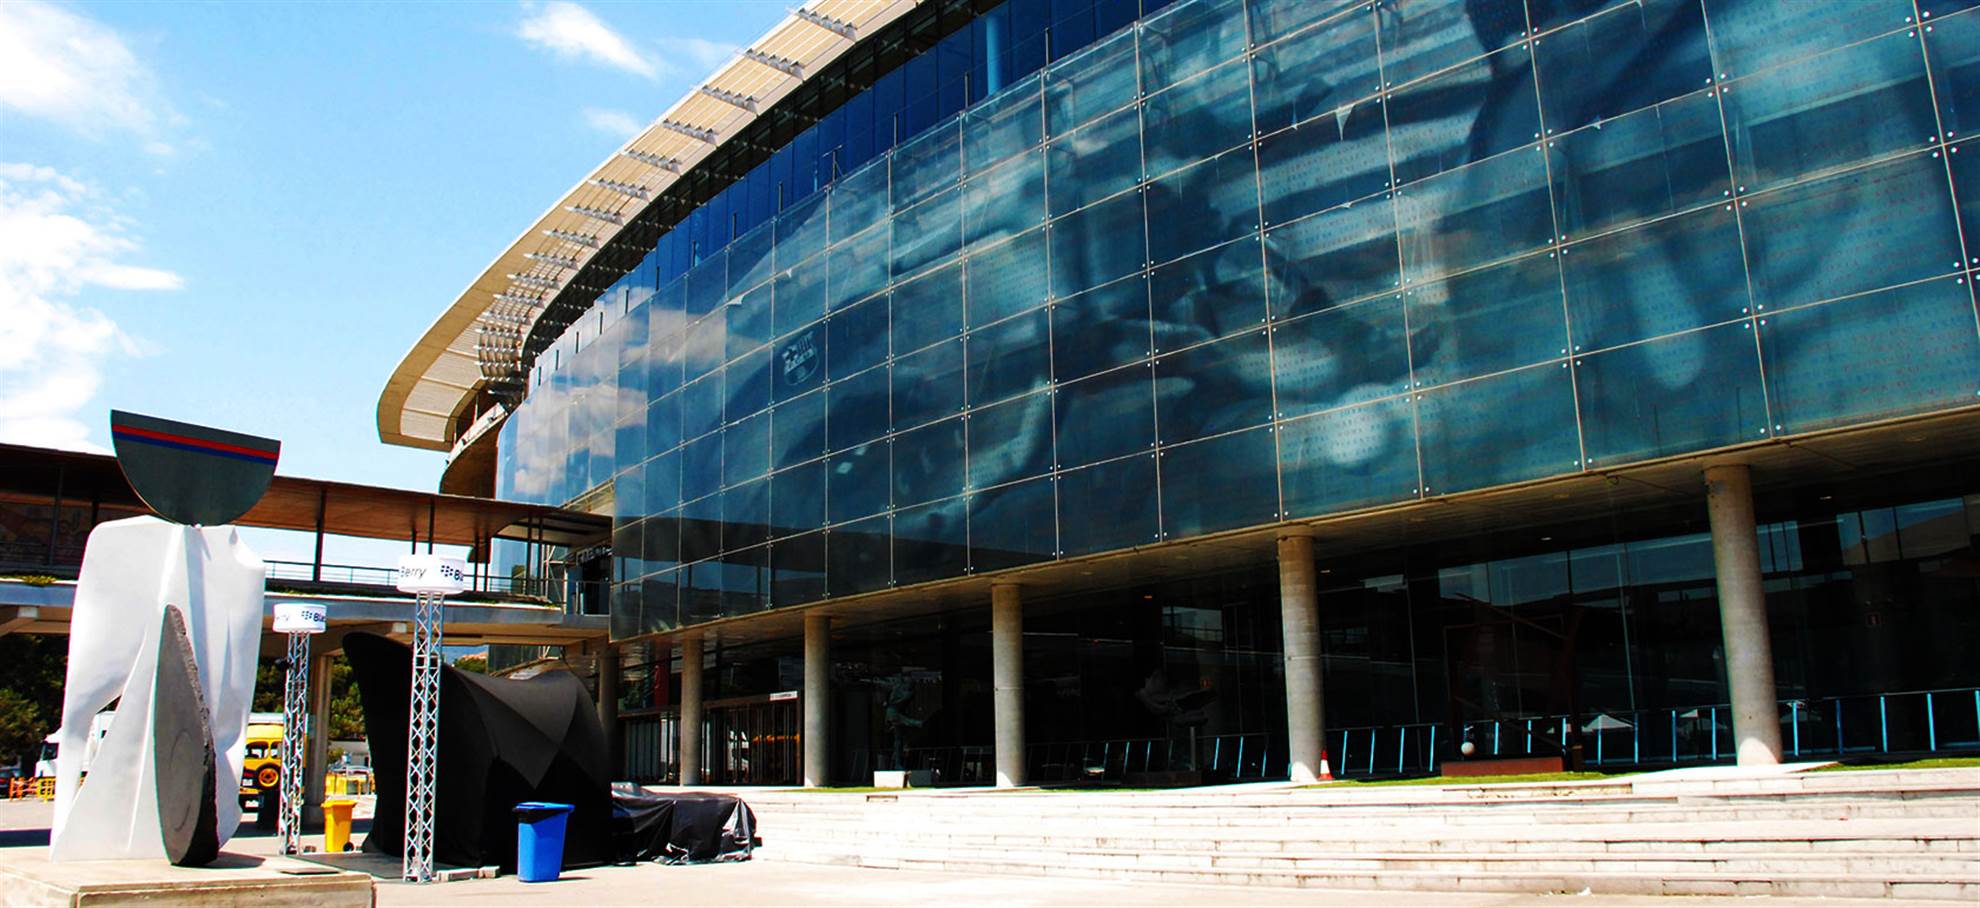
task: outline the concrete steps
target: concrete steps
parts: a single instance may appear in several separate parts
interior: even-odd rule
[[[1589,784],[1425,787],[1308,788],[1247,786],[1179,792],[907,792],[897,795],[774,791],[748,795],[765,839],[762,859],[961,872],[1271,886],[1414,891],[1568,892],[1980,899],[1980,770],[1823,774],[1751,779],[1654,776]]]

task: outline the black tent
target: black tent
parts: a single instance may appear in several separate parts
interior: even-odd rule
[[[440,864],[469,867],[499,865],[504,873],[515,871],[517,822],[511,809],[523,801],[546,801],[571,804],[564,853],[565,868],[600,865],[616,858],[612,837],[613,803],[605,740],[589,693],[579,679],[566,671],[547,672],[525,680],[488,677],[444,667],[442,673],[434,859]],[[374,634],[354,633],[343,643],[360,690],[377,788],[376,815],[363,849],[398,856],[403,846],[411,655],[409,647]]]

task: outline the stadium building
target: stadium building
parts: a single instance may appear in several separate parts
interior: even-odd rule
[[[1980,256],[1980,16],[1963,0],[1005,0],[811,0],[700,85],[561,198],[451,304],[390,377],[377,412],[385,441],[451,452],[443,488],[612,515],[609,547],[495,540],[496,573],[574,578],[569,610],[610,616],[600,696],[616,706],[626,775],[687,783],[869,783],[875,770],[926,770],[936,784],[1220,781],[1543,764],[1650,765],[1980,748],[1980,334],[1971,280]]]

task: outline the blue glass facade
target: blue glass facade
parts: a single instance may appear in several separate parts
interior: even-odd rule
[[[1980,98],[1980,15],[1955,3],[1497,0],[1186,0],[1162,8],[1011,0],[859,94],[685,221],[539,360],[529,397],[501,430],[498,496],[561,503],[610,482],[616,503],[615,637],[844,595],[1593,470],[1974,403],[1980,393],[1980,336],[1970,284],[1980,145],[1965,147]]]

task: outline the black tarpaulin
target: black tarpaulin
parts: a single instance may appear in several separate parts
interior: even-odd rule
[[[513,807],[528,800],[573,804],[565,835],[564,867],[597,866],[614,860],[612,791],[605,759],[606,745],[592,699],[580,680],[566,671],[547,672],[525,680],[488,677],[445,667],[442,671],[434,859],[441,864],[470,867],[497,865],[505,874],[515,871],[517,828]],[[357,632],[346,637],[344,646],[360,690],[377,789],[376,814],[363,850],[397,856],[403,847],[411,652],[408,647],[377,635]]]
[[[756,843],[754,817],[749,807],[737,796],[693,792],[657,794],[616,786],[612,792],[614,803],[614,837],[619,863],[655,861],[679,863],[748,860]]]

